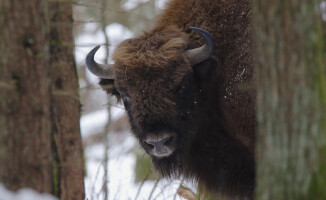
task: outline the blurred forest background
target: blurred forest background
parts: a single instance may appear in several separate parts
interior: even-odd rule
[[[178,180],[161,180],[153,170],[149,158],[140,150],[136,140],[132,137],[123,106],[104,93],[98,85],[98,79],[86,70],[84,59],[88,52],[96,45],[102,45],[95,59],[102,63],[111,63],[110,56],[116,45],[123,40],[140,34],[154,25],[156,18],[162,10],[167,0],[40,0],[32,1],[2,0],[0,4],[0,169],[0,200],[24,199],[57,199],[52,196],[42,195],[27,189],[14,193],[6,189],[17,190],[21,188],[31,188],[42,193],[49,193],[61,199],[86,199],[90,200],[125,199],[181,199],[176,193],[181,183],[196,191],[194,184]],[[284,12],[280,17],[292,19],[284,23],[290,26],[292,21],[296,31],[300,25],[307,27],[311,25],[321,32],[317,50],[309,46],[304,46],[318,56],[320,68],[312,73],[319,75],[321,87],[317,89],[321,98],[320,102],[303,102],[304,105],[319,104],[323,106],[301,111],[300,102],[294,105],[298,111],[297,115],[311,116],[307,113],[319,110],[317,118],[318,124],[297,122],[294,127],[302,130],[300,137],[306,139],[306,132],[311,130],[313,138],[312,143],[307,144],[307,148],[325,145],[325,134],[320,132],[319,120],[325,120],[325,85],[325,68],[326,2],[314,0],[311,4],[316,11],[312,16],[309,12],[310,7],[291,18],[290,12]],[[267,140],[276,136],[275,141],[284,141],[275,145],[285,145],[289,139],[285,136],[278,136],[271,133],[283,130],[291,130],[288,125],[284,125],[281,118],[275,119],[278,115],[270,111],[278,111],[279,105],[289,106],[292,102],[272,102],[270,108],[264,104],[273,90],[281,86],[268,83],[276,77],[271,75],[271,79],[260,78],[259,109],[260,131],[271,134],[266,136]],[[261,29],[256,29],[257,37],[262,42],[258,47],[262,58],[269,59],[268,55],[264,58],[264,45],[277,45],[275,40],[267,41],[267,35],[286,42],[289,37],[268,32],[268,26],[273,26],[276,31],[280,21],[274,21],[264,14],[267,7],[273,16],[278,16],[286,6],[273,9],[267,4],[263,4],[256,0],[254,4],[255,16],[254,21]],[[284,185],[264,179],[264,174],[274,173],[278,166],[269,171],[273,159],[268,153],[257,156],[262,161],[259,170],[259,191],[266,191],[272,185],[277,186],[275,192],[280,194]],[[325,175],[325,159],[321,157],[320,162],[324,168],[319,168],[321,176],[314,174],[313,178],[315,182],[312,199],[323,199],[326,195],[323,189],[317,189],[322,185],[326,186]],[[300,190],[309,187],[303,183],[306,176],[293,177],[299,174],[305,175],[306,171],[290,170],[292,172],[283,183],[291,186],[292,181],[298,181],[293,190]],[[256,70],[261,74],[274,73],[273,66],[288,61],[281,58],[280,63],[272,63]],[[314,157],[298,163],[317,171],[310,162],[316,162]],[[296,84],[295,80],[288,79],[295,82],[280,81],[279,84]],[[281,165],[283,175],[290,169],[285,166]],[[261,199],[283,199],[281,198],[269,198],[262,192]],[[292,97],[301,97],[307,93],[294,93]],[[287,70],[283,77],[291,77],[291,70]],[[284,196],[289,197],[294,192],[288,189]],[[325,148],[319,148],[322,153],[313,155],[326,155]],[[261,142],[257,149],[264,149],[266,143]],[[307,78],[299,70],[293,74]],[[298,156],[306,155],[309,151],[299,151]],[[297,91],[290,87],[285,89],[283,94],[289,91]],[[263,66],[265,60],[258,60],[258,66]],[[293,60],[298,59],[297,54],[293,51]],[[283,149],[287,156],[293,151]],[[275,157],[281,160],[293,157]],[[315,34],[310,37],[315,41]]]
[[[11,107],[19,100],[33,98],[38,99],[51,97],[45,102],[40,102],[36,100],[35,104],[43,104],[38,113],[47,112],[47,118],[55,124],[48,125],[46,119],[32,127],[23,131],[27,136],[32,137],[31,131],[35,131],[35,137],[43,138],[41,142],[37,141],[23,142],[27,138],[11,137],[9,132],[17,132],[15,122],[10,123],[7,114],[6,119],[2,118],[4,128],[8,123],[15,125],[10,130],[3,132],[1,140],[3,145],[11,140],[14,144],[23,143],[18,147],[10,147],[13,153],[8,155],[9,150],[3,147],[0,163],[7,162],[6,167],[0,168],[1,180],[5,185],[0,184],[0,199],[7,200],[20,197],[5,190],[6,187],[16,190],[22,187],[33,188],[40,192],[51,193],[63,199],[82,199],[84,195],[83,186],[85,187],[85,199],[93,200],[102,199],[177,199],[176,192],[182,180],[160,180],[159,176],[153,171],[151,163],[147,155],[140,149],[136,140],[131,136],[130,129],[124,110],[123,105],[118,103],[115,98],[108,97],[98,85],[99,79],[86,70],[85,59],[88,52],[96,45],[102,46],[95,58],[101,63],[110,63],[110,56],[116,45],[123,40],[140,34],[154,25],[156,18],[164,7],[166,0],[50,0],[44,1],[26,2],[19,6],[20,2],[2,2],[1,10],[7,7],[16,11],[2,17],[5,22],[11,14],[12,19],[23,19],[16,26],[22,23],[22,29],[17,37],[23,37],[24,49],[28,49],[31,54],[40,54],[44,57],[35,62],[43,63],[35,67],[30,67],[31,62],[26,60],[26,69],[38,70],[47,66],[50,71],[44,70],[35,76],[31,76],[32,72],[25,71],[23,76],[17,72],[17,77],[4,77],[20,81],[24,76],[31,81],[38,79],[40,75],[44,76],[42,81],[33,86],[29,83],[20,83],[26,86],[33,97],[20,97],[12,102],[10,98],[2,103],[2,107]],[[16,113],[12,117],[13,121],[23,115],[31,115],[29,119],[19,123],[32,123],[33,117],[27,110],[24,114],[12,108],[8,113]],[[2,45],[1,55],[11,59],[10,53],[12,44]],[[22,64],[18,64],[16,69],[11,68],[0,71],[4,76],[23,68]],[[36,87],[48,82],[50,77],[53,91],[45,94],[46,86],[42,88]],[[2,90],[7,90],[11,88],[10,81],[1,81]],[[31,101],[18,106],[17,110],[34,105]],[[52,129],[50,136],[44,137],[40,135],[46,129]],[[80,131],[78,127],[78,115],[68,112],[76,112],[76,108],[80,110]],[[2,32],[3,41],[12,36],[9,30],[8,33]],[[45,153],[39,156],[30,156],[37,150]],[[58,105],[62,102],[73,101],[72,105]],[[35,179],[35,174],[41,174],[33,184],[29,180]],[[46,157],[50,160],[47,164],[39,160]],[[28,193],[23,191],[21,195],[28,199]],[[34,47],[40,41],[44,46]],[[35,94],[34,90],[40,90],[40,94]],[[17,53],[17,46],[11,49]],[[2,98],[10,95],[2,93]],[[17,155],[20,150],[24,151],[21,155]],[[16,38],[20,44],[22,38]],[[47,167],[47,170],[35,170]],[[84,173],[84,185],[81,181]],[[49,47],[50,53],[44,51]],[[36,113],[34,108],[29,112]],[[75,124],[68,127],[64,124]],[[83,141],[80,141],[79,130]],[[81,153],[81,142],[84,147]],[[46,31],[50,31],[50,35],[46,35]],[[50,67],[46,62],[50,59]],[[39,41],[35,38],[44,37]],[[33,194],[30,198],[37,199]],[[25,12],[21,17],[19,12]],[[45,185],[39,185],[40,180]],[[35,150],[29,146],[36,146]],[[29,169],[35,173],[28,173]],[[16,165],[20,168],[11,168]],[[41,195],[40,199],[47,198]],[[2,65],[7,65],[5,60]],[[46,74],[51,74],[48,79]],[[84,160],[79,160],[80,155]],[[85,169],[81,172],[83,165]]]

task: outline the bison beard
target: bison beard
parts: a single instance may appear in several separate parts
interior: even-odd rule
[[[250,17],[250,4],[248,0],[231,0],[227,1],[213,0],[172,0],[153,29],[136,38],[125,40],[116,49],[113,55],[114,65],[106,66],[100,65],[94,61],[94,55],[98,47],[91,51],[86,60],[87,66],[93,73],[101,78],[100,84],[105,88],[107,92],[123,100],[133,132],[146,152],[151,156],[155,168],[165,177],[181,176],[197,180],[202,190],[207,190],[212,193],[224,194],[227,198],[236,199],[253,199],[255,175],[254,147],[255,139],[255,92],[253,88],[254,79]],[[190,25],[206,29],[193,28],[189,29]],[[215,51],[213,43],[217,44]]]

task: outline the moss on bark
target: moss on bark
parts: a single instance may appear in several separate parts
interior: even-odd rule
[[[256,155],[257,159],[257,180],[256,195],[257,199],[315,199],[309,195],[318,194],[320,199],[326,199],[324,190],[326,177],[324,172],[325,168],[325,115],[325,86],[326,86],[324,37],[322,31],[322,22],[318,0],[291,1],[287,0],[267,1],[253,0],[254,12],[254,21],[256,44],[256,55],[257,89],[258,131]]]

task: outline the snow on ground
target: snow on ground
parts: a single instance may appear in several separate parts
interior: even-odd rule
[[[126,200],[135,198],[141,184],[134,184],[134,168],[136,157],[132,150],[137,144],[136,140],[130,133],[126,133],[127,136],[122,143],[117,143],[109,147],[108,175],[109,179],[108,181],[109,199],[116,200]],[[84,148],[85,152],[87,176],[85,178],[85,183],[86,199],[91,200],[100,200],[104,199],[103,192],[103,184],[104,168],[103,164],[104,152],[105,148],[103,143]],[[83,116],[81,120],[81,129],[83,137],[88,136],[102,129],[103,131],[106,122],[107,116],[106,110],[103,110]],[[158,186],[154,191],[151,199],[174,199],[175,194],[180,183],[180,181],[170,181],[164,180],[159,182]],[[148,199],[154,186],[154,181],[147,181],[141,188],[141,192],[140,192],[137,200]],[[109,138],[109,140],[114,140],[114,138]],[[119,116],[118,114],[113,116]]]
[[[134,184],[134,167],[136,159],[135,155],[131,153],[122,153],[129,149],[130,145],[129,143],[135,143],[134,139],[130,136],[123,144],[119,144],[111,150],[109,158],[108,176],[109,178],[107,186],[109,191],[109,200],[122,200],[135,199],[141,184]],[[102,190],[103,184],[103,177],[104,173],[102,160],[104,151],[104,145],[97,145],[87,149],[86,148],[87,171],[87,176],[85,179],[85,183],[86,199],[93,200],[100,200],[104,199]],[[156,189],[155,189],[151,199],[156,199],[160,200],[167,199],[173,199],[179,185],[178,180],[171,183],[168,181],[160,181]],[[138,200],[148,199],[154,186],[154,181],[146,181],[142,187],[138,197]]]
[[[26,188],[20,189],[19,191],[15,192],[8,190],[1,182],[0,185],[0,200],[58,200],[57,198],[51,195],[47,194],[41,194],[37,192],[34,190]]]

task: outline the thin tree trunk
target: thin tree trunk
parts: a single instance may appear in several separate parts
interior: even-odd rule
[[[51,42],[50,47],[51,95],[52,125],[53,123],[52,132],[54,139],[54,145],[56,168],[54,171],[58,173],[55,180],[55,191],[61,199],[73,199],[80,200],[84,199],[84,185],[83,181],[84,177],[82,146],[79,123],[80,116],[79,89],[76,67],[73,54],[74,42],[72,30],[73,26],[72,6],[71,2],[52,2],[48,4],[50,8],[50,38]]]
[[[257,176],[256,199],[326,199],[326,120],[325,116],[326,110],[326,68],[324,38],[322,31],[322,20],[319,7],[320,0],[307,0],[299,1],[281,0],[271,1],[253,0],[254,12],[254,22],[256,42],[256,54],[257,90],[258,129],[257,144]]]
[[[103,190],[104,200],[110,199],[109,198],[109,162],[109,140],[108,138],[109,130],[111,123],[111,114],[110,97],[107,97],[108,104],[107,105],[108,119],[103,131],[104,152],[103,165],[104,170],[103,181],[103,187],[102,185]],[[108,64],[109,54],[109,39],[106,30],[106,25],[107,27],[106,20],[106,14],[105,9],[107,6],[107,0],[102,0],[101,3],[102,7],[101,12],[101,28],[104,35],[106,52],[104,64]]]
[[[41,192],[52,193],[51,142],[50,103],[49,93],[48,42],[48,13],[46,1],[39,0],[31,1],[9,0],[2,0],[0,4],[0,106],[0,182],[2,182],[9,188],[14,190],[24,187],[29,187]]]

